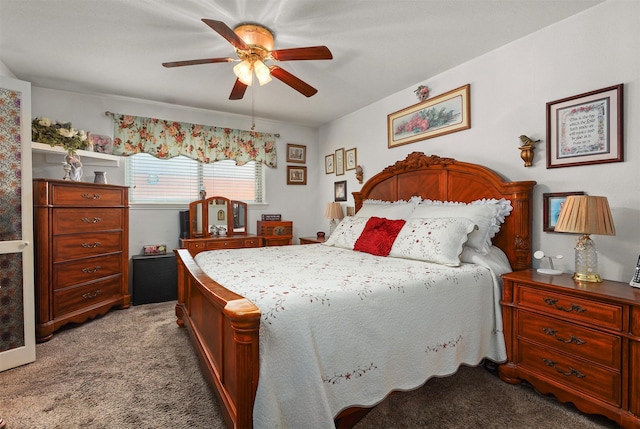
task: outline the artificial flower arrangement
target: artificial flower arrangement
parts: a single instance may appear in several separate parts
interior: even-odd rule
[[[83,130],[78,130],[72,127],[71,122],[52,122],[48,117],[38,117],[32,120],[32,141],[40,143],[48,144],[53,147],[60,146],[66,149],[69,154],[73,154],[78,150],[87,149],[90,144],[87,133]]]
[[[414,91],[417,97],[420,101],[425,101],[428,99],[429,95],[429,88],[425,85],[419,85]]]

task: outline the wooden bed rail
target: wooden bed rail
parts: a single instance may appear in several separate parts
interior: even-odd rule
[[[200,269],[187,249],[176,249],[178,276],[178,301],[176,305],[177,324],[189,330],[193,345],[204,371],[222,404],[221,411],[228,428],[252,428],[253,407],[259,372],[259,327],[261,314],[259,309],[249,300],[228,290],[212,280]]]

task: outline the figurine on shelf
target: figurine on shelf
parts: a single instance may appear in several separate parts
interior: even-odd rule
[[[65,158],[65,163],[70,166],[69,178],[73,181],[80,181],[83,175],[82,164],[79,155],[76,153],[68,153]]]

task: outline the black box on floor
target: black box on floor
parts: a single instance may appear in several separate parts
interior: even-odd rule
[[[132,256],[133,283],[132,300],[133,305],[162,302],[173,300],[177,300],[177,272],[176,259],[174,253],[169,254],[145,256],[146,255],[138,255]]]

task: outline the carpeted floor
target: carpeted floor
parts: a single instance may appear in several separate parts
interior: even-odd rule
[[[91,322],[59,331],[51,341],[37,345],[37,359],[35,363],[0,373],[0,416],[6,420],[8,429],[98,429],[107,428],[130,429],[180,428],[211,429],[224,427],[216,400],[201,374],[186,331],[175,324],[174,302],[138,306],[125,310],[117,310]],[[417,391],[396,394],[385,400],[356,425],[356,429],[401,428],[578,428],[585,429],[618,427],[607,419],[581,414],[570,405],[562,405],[552,398],[539,395],[527,385],[508,385],[482,367],[463,367],[452,377],[433,379]]]

